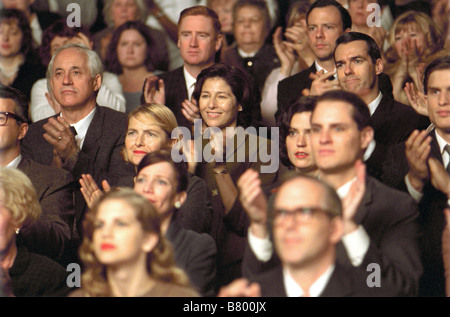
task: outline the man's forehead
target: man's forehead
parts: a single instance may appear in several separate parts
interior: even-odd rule
[[[6,98],[0,97],[0,111],[12,111],[14,110],[16,105],[14,100],[10,98]]]
[[[342,25],[343,23],[340,12],[339,11],[335,6],[329,5],[331,6],[319,7],[315,8],[311,10],[306,21],[308,25],[313,24],[337,24]]]
[[[428,83],[428,87],[434,86],[445,87],[450,86],[450,68],[446,69],[442,69],[436,70],[431,73],[429,77]]]
[[[320,185],[316,182],[310,179],[300,177],[296,177],[283,183],[279,188],[276,195],[274,203],[274,208],[281,207],[285,207],[288,205],[292,205],[292,207],[313,206],[319,206],[323,195],[323,191]]]
[[[311,116],[311,120],[312,122],[320,120],[323,118],[339,118],[340,120],[344,119],[348,121],[349,120],[353,121],[352,114],[353,106],[347,102],[338,100],[322,100],[317,103],[313,112]]]
[[[53,68],[60,68],[60,67],[64,68],[77,66],[80,67],[86,65],[87,61],[87,55],[82,51],[75,48],[68,48],[59,52],[55,59]]]
[[[191,15],[183,17],[179,24],[179,31],[200,31],[204,32],[213,33],[214,29],[213,25],[212,18],[202,15]]]
[[[362,56],[367,57],[369,56],[368,53],[367,43],[363,40],[358,40],[347,43],[344,43],[340,44],[336,47],[335,54],[335,58],[337,59],[343,55],[346,55],[348,57]]]

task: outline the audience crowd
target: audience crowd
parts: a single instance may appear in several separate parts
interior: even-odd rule
[[[21,297],[51,296],[208,297],[401,297],[450,297],[450,0],[228,0],[108,0],[79,2],[73,9],[72,1],[0,1],[0,296]],[[69,267],[79,267],[79,276],[70,276]]]

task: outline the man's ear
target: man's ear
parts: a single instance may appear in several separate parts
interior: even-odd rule
[[[223,42],[223,34],[221,33],[219,33],[216,38],[215,47],[215,51],[217,52],[221,49]]]
[[[23,139],[27,133],[29,125],[26,123],[21,123],[20,127],[19,128],[19,132],[18,139],[19,141]]]
[[[366,126],[361,132],[361,145],[364,150],[367,149],[367,148],[374,137],[374,131],[372,127],[370,126]]]
[[[383,72],[384,68],[384,64],[382,59],[380,58],[376,60],[375,65],[375,69],[376,75],[378,75]]]
[[[100,89],[102,82],[102,78],[100,74],[96,74],[98,75],[95,75],[94,80],[94,90],[97,91]]]

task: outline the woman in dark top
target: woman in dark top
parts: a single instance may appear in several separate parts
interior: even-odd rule
[[[20,90],[30,99],[31,88],[35,81],[45,76],[45,68],[38,61],[37,56],[31,45],[32,42],[30,26],[26,17],[22,11],[14,9],[0,9],[0,83],[6,86],[10,86]],[[28,109],[26,109],[26,114],[28,118]]]

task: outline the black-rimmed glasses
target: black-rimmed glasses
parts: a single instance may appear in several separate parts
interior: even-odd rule
[[[283,224],[288,217],[291,215],[296,224],[300,224],[298,223],[306,224],[310,223],[314,217],[314,215],[320,212],[325,213],[331,217],[335,217],[336,213],[331,211],[316,207],[304,207],[293,210],[274,209],[274,225],[279,225]]]
[[[7,124],[9,116],[10,117],[14,119],[19,122],[24,122],[24,120],[15,114],[14,113],[4,112],[0,112],[0,126],[3,126]]]

